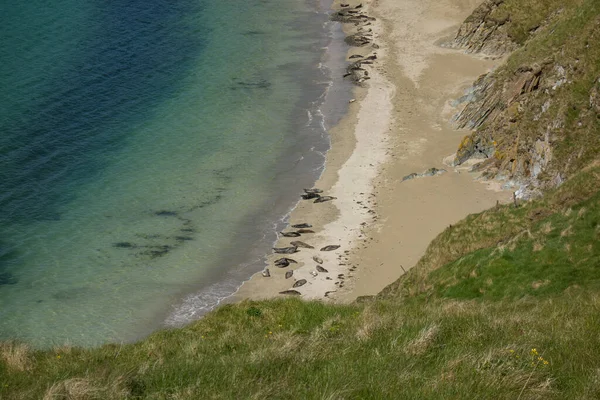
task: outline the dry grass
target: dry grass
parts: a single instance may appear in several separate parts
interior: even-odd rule
[[[416,337],[405,346],[405,352],[410,355],[420,355],[426,352],[433,343],[435,341],[436,337],[439,332],[439,327],[437,324],[433,324],[422,329]]]
[[[9,370],[18,371],[25,371],[29,369],[31,365],[30,350],[28,346],[21,343],[5,342],[0,344],[0,358],[5,364]]]

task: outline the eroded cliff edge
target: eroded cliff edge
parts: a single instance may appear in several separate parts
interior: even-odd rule
[[[454,117],[457,127],[473,130],[459,145],[454,164],[460,165],[470,161],[473,170],[483,171],[485,177],[504,181],[506,187],[513,188],[520,199],[539,196],[543,190],[558,186],[574,173],[597,160],[600,147],[600,48],[600,19],[598,15],[599,1],[583,0],[564,3],[558,1],[528,2],[526,7],[514,0],[488,0],[481,5],[461,26],[451,46],[468,52],[497,57],[511,53],[500,68],[479,78],[462,100],[462,110]]]

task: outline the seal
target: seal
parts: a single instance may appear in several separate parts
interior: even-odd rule
[[[275,260],[275,266],[279,267],[280,268],[284,268],[290,265],[290,263],[298,263],[294,260],[289,258],[284,258],[286,257]]]
[[[301,293],[295,290],[285,290],[278,293],[286,295],[292,295],[297,296],[301,295]]]
[[[336,197],[330,196],[322,196],[318,198],[313,202],[316,203],[321,203],[329,201],[336,199]]]
[[[308,244],[301,241],[292,241],[290,244],[293,246],[298,247],[310,249],[314,249],[314,247]]]
[[[305,285],[307,282],[307,280],[305,279],[301,279],[297,281],[293,284],[294,289],[295,288]]]
[[[320,251],[332,251],[337,249],[341,247],[340,245],[328,245],[320,249]]]
[[[317,271],[323,273],[328,273],[328,270],[321,266],[322,265],[317,265],[316,268]]]
[[[287,271],[285,275],[285,279],[288,279],[293,276],[293,271]]]
[[[298,251],[296,246],[291,246],[293,247],[275,248],[273,248],[273,249],[275,253],[284,254],[292,254]]]
[[[285,237],[299,237],[302,235],[298,232],[280,232],[281,235]]]
[[[312,226],[311,224],[305,223],[298,223],[300,224],[296,224],[292,225],[292,228],[311,228]]]

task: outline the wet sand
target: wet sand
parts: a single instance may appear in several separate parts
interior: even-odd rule
[[[327,156],[325,171],[315,186],[336,199],[322,203],[301,199],[291,214],[289,231],[296,231],[291,224],[310,223],[314,232],[295,238],[281,237],[275,247],[285,247],[297,239],[310,245],[315,249],[299,248],[295,254],[273,254],[268,257],[269,278],[256,273],[229,301],[271,298],[288,289],[296,290],[303,298],[347,302],[359,296],[375,294],[416,264],[433,238],[449,225],[471,214],[510,200],[512,193],[498,191],[465,170],[457,170],[443,161],[455,151],[464,133],[451,129],[450,120],[455,110],[451,102],[460,97],[475,79],[498,63],[437,46],[455,32],[459,25],[478,4],[479,0],[404,0],[400,2],[391,0],[353,1],[345,2],[352,7],[362,3],[361,11],[377,19],[364,25],[345,24],[346,33],[372,30],[372,42],[364,46],[351,48],[349,54],[378,55],[373,65],[363,65],[371,78],[355,89],[355,101],[350,104],[348,115],[330,131],[332,147]],[[432,167],[448,170],[444,174],[401,181],[405,175],[423,172]],[[273,261],[285,256],[298,262],[279,269]],[[317,272],[315,256],[323,260],[322,266],[328,272]],[[320,251],[326,245],[341,246],[334,251]],[[306,279],[305,285],[293,288],[294,281]],[[294,275],[286,280],[285,273],[291,269]]]

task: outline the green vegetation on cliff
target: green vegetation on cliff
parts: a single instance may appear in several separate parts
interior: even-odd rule
[[[494,83],[513,88],[515,80],[524,79],[515,101],[520,105],[500,110],[514,113],[502,132],[517,132],[516,153],[534,148],[540,134],[555,120],[562,121],[550,130],[552,159],[569,164],[565,182],[532,202],[499,206],[471,216],[440,233],[414,268],[378,295],[350,305],[331,305],[288,298],[223,306],[187,328],[158,332],[138,343],[87,349],[63,347],[50,350],[34,350],[17,343],[0,343],[0,399],[237,399],[241,398],[326,399],[600,399],[600,239],[600,167],[594,160],[598,158],[600,100],[598,31],[600,11],[597,1],[582,0],[563,5],[555,1],[516,1],[494,2],[494,12],[507,12],[510,18],[499,18],[515,42],[523,45],[495,75]],[[545,80],[560,65],[565,71],[566,81],[541,98]],[[499,161],[509,157],[508,136],[495,148]],[[476,142],[502,115],[494,121],[488,119],[468,144]],[[533,111],[551,99],[544,113]],[[542,67],[545,58],[552,57],[551,67]]]

